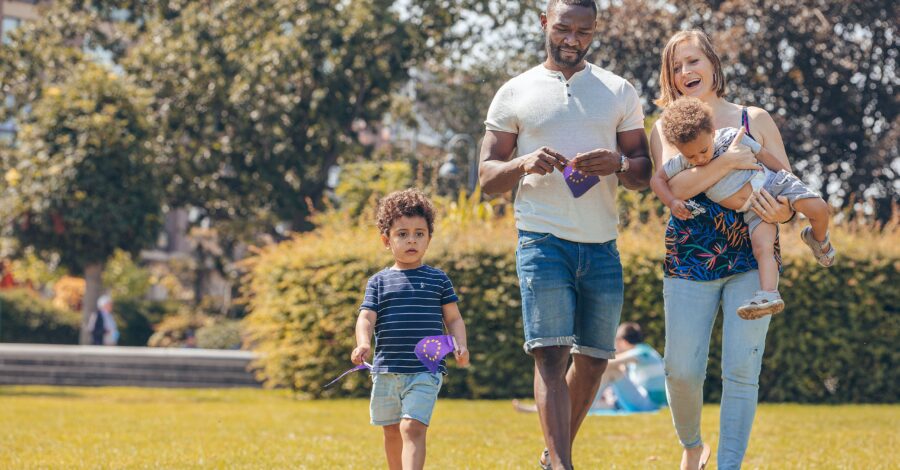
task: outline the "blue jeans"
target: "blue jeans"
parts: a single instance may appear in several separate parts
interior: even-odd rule
[[[616,329],[619,321],[623,302],[623,288],[622,269],[615,240],[604,243],[577,243],[558,238],[553,235],[520,230],[516,259],[521,292],[525,339],[524,348],[528,354],[535,348],[554,346],[571,346],[571,353],[606,359],[614,358]]]
[[[759,289],[758,271],[755,270],[712,281],[695,281],[673,278],[663,278],[666,332],[665,361],[667,394],[677,435],[683,446],[687,449],[701,445],[700,420],[703,401],[703,383],[705,379],[711,333],[720,304],[724,312],[722,366],[723,389],[721,402],[718,465],[721,469],[739,469],[748,444],[758,399],[758,381],[770,316],[755,320],[743,320],[737,316],[736,309]]]

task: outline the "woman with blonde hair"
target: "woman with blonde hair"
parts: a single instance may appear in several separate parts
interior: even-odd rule
[[[708,199],[703,192],[733,169],[754,167],[757,163],[749,147],[734,143],[728,152],[706,165],[681,172],[668,181],[674,197],[695,202],[690,218],[683,220],[671,216],[667,226],[664,289],[666,330],[665,361],[667,394],[677,435],[684,449],[681,469],[706,468],[711,449],[701,439],[700,421],[703,399],[703,390],[712,329],[721,304],[723,312],[722,391],[719,441],[717,458],[719,469],[740,468],[748,443],[758,398],[758,381],[770,315],[754,320],[742,320],[736,313],[737,308],[759,289],[759,279],[746,224],[741,213],[724,208]],[[661,97],[655,103],[664,108],[683,95],[698,98],[713,110],[713,128],[739,127],[789,167],[782,139],[774,121],[765,110],[733,103],[724,99],[726,80],[720,59],[706,33],[696,30],[678,32],[668,42],[663,51],[660,78]],[[780,223],[789,220],[794,213],[784,199],[777,200],[763,191],[753,203],[753,209],[767,223]],[[657,169],[679,152],[662,137],[661,123],[657,122],[651,133],[651,152]]]

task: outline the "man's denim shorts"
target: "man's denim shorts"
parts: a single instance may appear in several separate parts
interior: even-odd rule
[[[623,285],[622,268],[615,240],[604,243],[580,243],[567,241],[548,234],[520,230],[516,258],[521,292],[525,339],[524,348],[529,355],[534,348],[554,346],[572,346],[572,353],[604,359],[614,359],[616,329],[620,319],[623,302]]]
[[[385,426],[399,423],[403,418],[414,419],[428,426],[441,386],[443,377],[440,373],[423,372],[414,374],[378,373],[372,374],[373,385],[371,395],[370,409],[371,425]]]

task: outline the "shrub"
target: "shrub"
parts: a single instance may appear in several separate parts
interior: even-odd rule
[[[146,346],[154,331],[154,325],[158,323],[166,316],[175,311],[175,305],[168,303],[125,298],[125,299],[115,299],[114,306],[114,313],[120,334],[118,345],[127,346]]]
[[[759,396],[767,401],[829,402],[896,402],[900,375],[893,365],[898,363],[897,340],[899,291],[895,288],[900,261],[896,231],[892,229],[871,234],[834,231],[833,238],[842,251],[840,264],[827,270],[813,265],[797,236],[798,225],[784,230],[786,268],[780,289],[789,308],[773,320],[768,336]],[[270,386],[289,386],[302,397],[365,396],[368,392],[363,374],[346,378],[340,385],[323,391],[322,386],[350,365],[349,354],[355,344],[354,324],[367,278],[392,262],[372,228],[327,227],[263,249],[247,263],[248,273],[243,292],[250,312],[245,321],[250,346],[262,354],[258,374]],[[467,371],[451,368],[443,394],[454,397],[497,398],[532,395],[532,361],[521,351],[522,331],[519,290],[515,269],[515,231],[508,219],[492,224],[440,224],[425,262],[447,271],[460,296],[460,307],[467,324],[472,365]],[[649,222],[623,230],[619,240],[626,285],[623,319],[641,322],[651,345],[662,351],[664,344],[664,319],[662,295],[662,226],[651,217]],[[710,346],[709,377],[704,390],[707,401],[720,398],[721,315]]]
[[[340,174],[340,181],[335,192],[340,201],[341,209],[352,217],[357,217],[376,200],[395,190],[406,189],[412,180],[412,168],[407,162],[358,162],[344,165]]]
[[[197,347],[209,349],[240,349],[242,340],[241,335],[241,325],[240,321],[230,320],[219,320],[199,329],[196,334],[197,340]]]
[[[40,298],[32,292],[21,289],[0,291],[0,342],[27,343],[77,344],[80,328],[81,314],[55,307],[52,302]]]
[[[57,308],[80,312],[85,290],[85,281],[83,278],[65,275],[53,283],[53,293],[54,291],[53,303]]]
[[[155,326],[155,331],[149,339],[147,345],[151,347],[186,347],[186,341],[190,335],[211,322],[210,318],[203,314],[197,313],[182,312],[166,316],[160,323]]]
[[[151,286],[151,276],[148,270],[137,265],[130,254],[122,250],[116,250],[107,262],[102,277],[103,285],[117,302],[126,299],[140,299],[145,297]]]

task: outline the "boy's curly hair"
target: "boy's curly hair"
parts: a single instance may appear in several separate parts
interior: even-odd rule
[[[689,97],[681,97],[666,107],[662,114],[662,132],[667,141],[673,144],[683,144],[693,141],[704,131],[712,133],[714,129],[712,122],[712,112],[710,107],[697,98]]]
[[[380,200],[376,216],[376,223],[381,234],[387,235],[394,221],[404,216],[410,217],[419,216],[426,220],[430,236],[433,232],[435,213],[432,203],[421,191],[415,188],[392,192]]]

